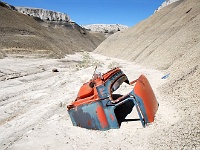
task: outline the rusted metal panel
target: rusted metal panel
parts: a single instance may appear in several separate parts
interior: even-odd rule
[[[146,77],[142,75],[136,80],[129,82],[125,74],[118,68],[106,72],[103,76],[94,75],[95,78],[86,83],[81,87],[77,97],[75,101],[68,106],[68,111],[71,119],[74,126],[77,126],[89,129],[103,130],[114,129],[119,128],[122,122],[129,113],[131,113],[133,107],[136,107],[141,122],[144,128],[147,123],[153,123],[156,112],[158,108],[158,103],[155,96],[153,91]],[[121,82],[125,82],[129,84],[135,84],[134,89],[129,93],[125,95],[120,95],[116,98],[112,98],[115,96],[111,93],[120,87]]]
[[[103,130],[107,130],[111,128],[119,128],[116,117],[115,118],[114,110],[115,109],[111,108],[115,106],[104,108],[101,102],[102,101],[100,101],[92,103],[88,104],[87,104],[71,109],[68,111],[72,121],[73,125],[89,129]]]
[[[144,75],[141,75],[138,79],[136,84],[134,88],[134,92],[139,98],[140,96],[140,98],[143,103],[144,110],[145,110],[147,115],[148,121],[148,123],[150,123],[154,121],[154,118],[156,113],[158,109],[158,103],[155,96],[153,91],[147,79]]]

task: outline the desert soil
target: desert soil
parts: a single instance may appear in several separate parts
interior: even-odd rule
[[[107,57],[92,53],[78,53],[75,55],[68,55],[62,59],[28,59],[8,58],[0,60],[0,145],[0,149],[19,150],[31,150],[35,149],[42,150],[57,150],[90,149],[139,149],[155,149],[157,141],[168,139],[170,137],[164,137],[155,137],[154,135],[163,130],[169,128],[179,121],[180,115],[171,103],[167,102],[170,96],[167,97],[160,94],[159,89],[164,83],[168,82],[169,78],[161,79],[165,74],[159,71],[146,68],[131,62]],[[66,105],[74,100],[81,85],[92,77],[96,64],[99,71],[103,73],[114,67],[119,66],[124,72],[128,76],[129,80],[133,80],[137,79],[143,73],[148,79],[154,91],[160,105],[154,122],[143,128],[140,121],[123,122],[119,129],[113,129],[105,131],[90,130],[73,126],[67,110]],[[120,88],[119,92],[123,93],[127,93],[134,87],[123,84]],[[158,149],[168,149],[173,146],[171,142],[169,145],[161,145]],[[134,107],[132,113],[127,117],[132,117],[139,118]],[[199,144],[192,147],[198,149]],[[56,68],[59,72],[53,72]]]

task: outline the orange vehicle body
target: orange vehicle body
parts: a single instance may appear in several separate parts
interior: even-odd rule
[[[88,82],[82,85],[74,102],[73,102],[67,106],[70,117],[74,126],[77,126],[89,129],[103,130],[107,130],[113,128],[119,128],[121,124],[127,115],[131,112],[133,107],[135,106],[138,112],[139,117],[144,128],[148,122],[149,123],[154,122],[155,115],[158,108],[158,103],[149,82],[146,77],[142,75],[137,79],[131,82],[130,83],[127,77],[120,68],[115,68],[102,75],[100,74],[94,73],[92,79]],[[124,95],[117,95],[112,93],[117,90],[123,82],[127,83],[131,86],[134,86],[133,90],[128,93]]]

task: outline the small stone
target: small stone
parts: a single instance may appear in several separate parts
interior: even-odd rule
[[[55,69],[52,69],[52,72],[59,72],[57,68],[53,68]]]

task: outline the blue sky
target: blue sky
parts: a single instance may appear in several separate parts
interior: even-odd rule
[[[1,0],[3,1],[14,6],[24,6],[28,7],[41,8],[60,12],[65,13],[69,15],[71,19],[80,25],[95,24],[121,24],[125,25],[132,26],[152,15],[154,11],[155,10],[161,5],[164,0]]]

